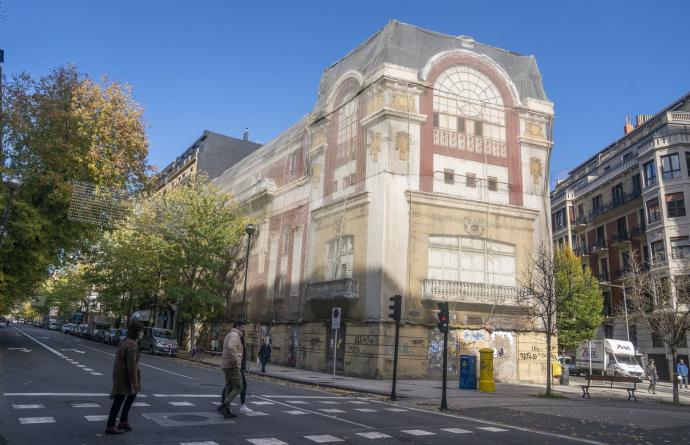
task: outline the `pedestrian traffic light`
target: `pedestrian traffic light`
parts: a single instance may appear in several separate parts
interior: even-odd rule
[[[438,326],[439,331],[443,333],[448,332],[449,324],[449,307],[447,302],[443,302],[441,303],[437,303],[439,310],[438,317],[439,321]]]
[[[399,323],[401,319],[401,311],[402,295],[395,295],[391,298],[390,296],[389,317]]]

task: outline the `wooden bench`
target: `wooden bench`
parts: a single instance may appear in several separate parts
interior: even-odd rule
[[[628,400],[632,399],[637,402],[635,394],[638,378],[633,377],[598,375],[586,375],[587,385],[581,385],[583,393],[582,398],[586,398],[591,399],[589,392],[590,388],[625,389],[628,393]],[[605,386],[607,382],[610,386]],[[632,387],[628,385],[632,383]],[[597,384],[599,381],[602,384]],[[592,382],[596,383],[593,385]]]

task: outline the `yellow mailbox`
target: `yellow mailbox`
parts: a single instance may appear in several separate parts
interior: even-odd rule
[[[485,392],[495,392],[495,385],[493,373],[493,349],[487,348],[479,349],[480,357],[480,371],[479,390]]]

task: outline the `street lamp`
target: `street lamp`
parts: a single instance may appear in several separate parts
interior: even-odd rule
[[[241,319],[245,320],[246,315],[245,310],[246,299],[247,281],[248,276],[249,256],[250,250],[251,238],[256,229],[253,224],[246,224],[245,231],[248,236],[247,248],[246,252],[245,265],[245,271],[243,292],[242,301]]]
[[[607,281],[603,281],[605,282],[600,282],[600,285],[618,288],[622,290],[623,297],[624,301],[624,309],[625,319],[626,331],[627,341],[630,342],[628,319],[627,301],[626,294],[626,289],[624,285],[615,285]]]
[[[0,227],[0,247],[4,239],[5,234],[8,221],[11,202],[12,197],[15,191],[20,187],[20,183],[15,180],[8,180],[3,182],[3,186],[7,188],[9,191],[8,197],[5,206],[2,223]]]

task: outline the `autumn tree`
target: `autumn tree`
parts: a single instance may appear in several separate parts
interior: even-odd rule
[[[4,152],[0,154],[0,176],[15,178],[23,184],[15,194],[5,240],[0,248],[0,307],[6,307],[32,294],[52,270],[59,269],[100,232],[100,228],[71,221],[68,217],[73,181],[81,181],[136,192],[146,185],[148,145],[141,106],[134,101],[129,85],[104,80],[96,81],[81,73],[73,66],[61,66],[38,80],[22,73],[4,84],[2,118],[2,132]],[[0,200],[4,202],[6,190],[0,190]]]

